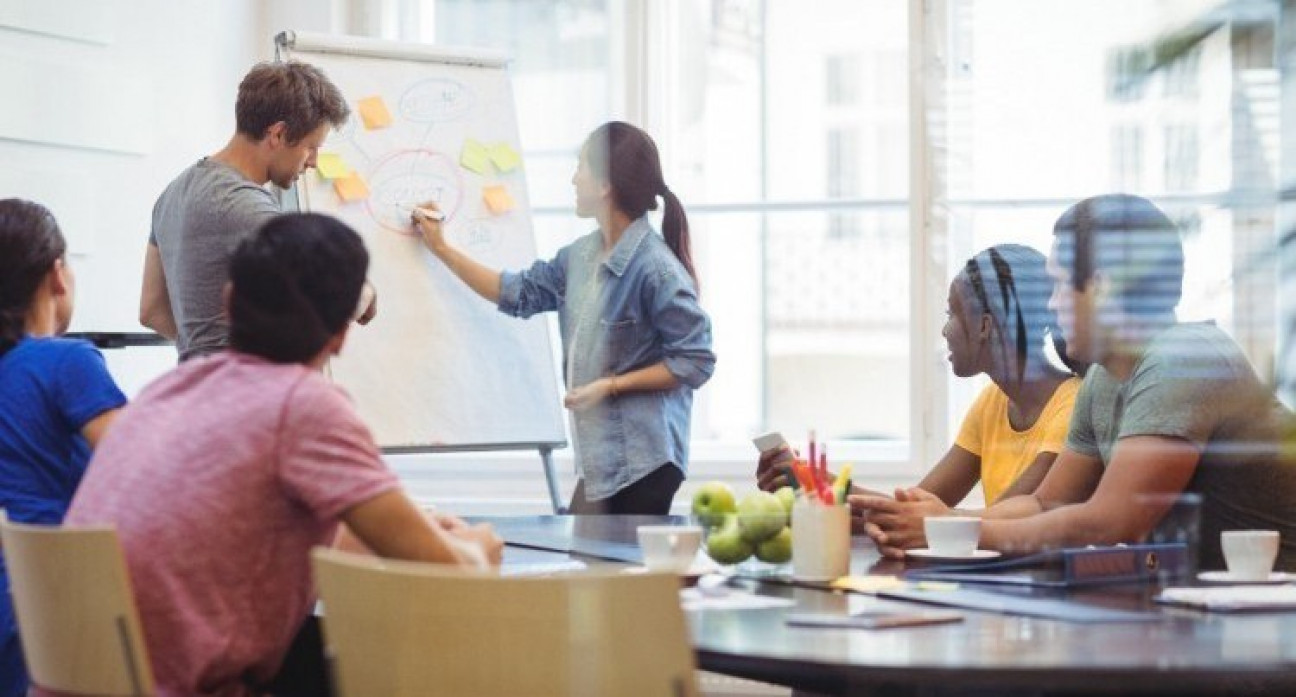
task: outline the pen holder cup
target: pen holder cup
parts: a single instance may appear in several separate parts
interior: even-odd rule
[[[793,576],[798,580],[811,581],[830,581],[849,574],[851,543],[851,525],[849,507],[840,505],[826,505],[801,498],[792,507],[792,517]]]

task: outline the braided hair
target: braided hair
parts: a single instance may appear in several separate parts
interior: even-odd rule
[[[1045,336],[1049,338],[1060,360],[1074,375],[1083,375],[1089,366],[1068,356],[1066,344],[1055,313],[1047,307],[1053,283],[1045,271],[1045,256],[1038,251],[1024,245],[1006,244],[986,249],[968,260],[962,272],[982,310],[994,318],[1006,346],[1014,348],[1017,358],[1017,378],[1019,383],[1025,380],[1027,367],[1033,347],[1041,347]]]

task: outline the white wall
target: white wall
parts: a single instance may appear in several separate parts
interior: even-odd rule
[[[80,288],[73,330],[143,331],[136,320],[140,272],[153,201],[167,182],[192,161],[221,147],[233,129],[233,100],[240,77],[253,62],[269,57],[272,43],[262,30],[262,3],[252,0],[116,0],[105,0],[103,42],[84,41],[0,26],[0,64],[23,66],[23,73],[0,70],[0,92],[6,95],[6,109],[31,105],[20,117],[0,122],[0,162],[4,162],[0,195],[34,197],[50,206],[69,237]],[[23,7],[40,16],[47,32],[76,24],[67,12],[77,5],[39,0],[15,0],[8,5]],[[45,91],[61,95],[52,101]]]

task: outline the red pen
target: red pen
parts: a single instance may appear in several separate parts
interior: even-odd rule
[[[833,505],[835,496],[832,490],[831,484],[827,468],[827,449],[826,442],[820,450],[819,471],[824,490],[822,497],[829,505]]]

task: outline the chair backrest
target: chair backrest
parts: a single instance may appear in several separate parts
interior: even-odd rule
[[[32,682],[43,689],[69,693],[119,696],[154,694],[154,684],[134,599],[116,531],[111,528],[78,528],[17,524],[0,518],[0,537],[27,668]]]
[[[324,609],[324,635],[333,660],[334,683],[342,697],[450,695],[460,697],[508,695],[561,696],[694,697],[697,693],[694,659],[679,598],[678,578],[669,575],[588,573],[557,577],[503,577],[493,573],[465,571],[441,565],[387,561],[333,550],[316,549],[313,562]]]

